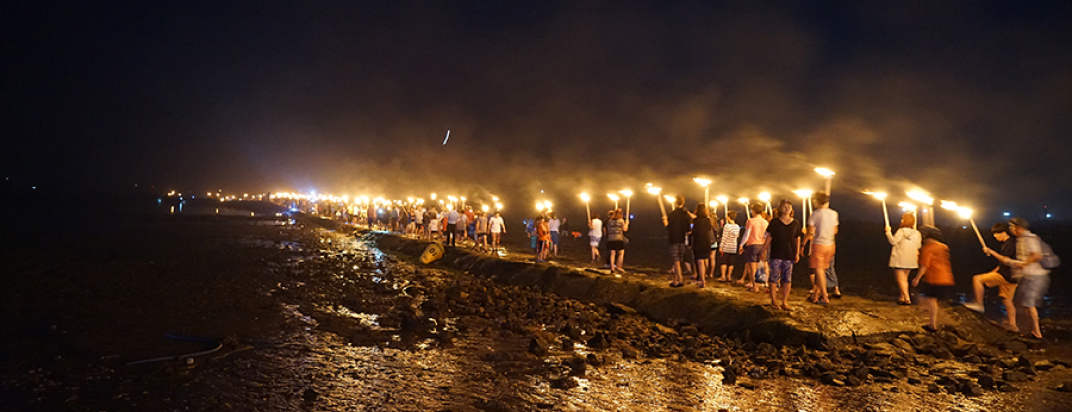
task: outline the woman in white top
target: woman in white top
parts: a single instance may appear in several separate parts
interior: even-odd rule
[[[903,215],[898,231],[894,234],[889,226],[885,227],[886,236],[892,247],[889,266],[894,270],[900,291],[900,296],[898,300],[899,305],[911,305],[908,285],[908,279],[910,271],[918,268],[918,257],[922,239],[920,232],[914,229],[915,223],[915,215],[910,212]]]
[[[603,222],[599,218],[598,212],[593,215],[589,223],[590,232],[589,233],[591,252],[591,262],[596,262],[600,256],[599,247],[603,234]]]

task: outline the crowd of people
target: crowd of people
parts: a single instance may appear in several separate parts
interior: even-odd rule
[[[734,282],[751,292],[769,294],[771,308],[791,311],[790,291],[794,266],[807,255],[810,288],[806,301],[818,305],[830,305],[830,299],[841,296],[834,264],[839,223],[838,213],[829,207],[829,195],[820,191],[812,199],[813,212],[807,216],[806,225],[797,219],[793,201],[784,198],[774,208],[752,203],[746,210],[743,222],[739,224],[737,211],[728,210],[721,220],[702,203],[691,210],[686,209],[684,196],[675,197],[671,211],[662,217],[668,241],[670,287],[684,287],[689,274],[692,285],[707,288],[707,281],[731,282],[735,268],[743,266],[742,276]],[[994,270],[973,277],[973,300],[964,306],[983,313],[984,292],[988,287],[997,289],[1007,315],[1003,325],[1011,331],[1019,332],[1015,315],[1022,310],[1031,317],[1030,329],[1024,335],[1041,338],[1037,312],[1049,285],[1049,269],[1055,266],[1052,250],[1029,230],[1029,223],[1020,217],[992,225],[991,232],[1000,245],[997,250],[984,247],[983,252],[997,260]],[[926,330],[938,329],[938,301],[954,298],[956,293],[948,246],[944,244],[941,230],[931,225],[918,226],[913,211],[902,215],[897,228],[885,227],[885,236],[891,247],[889,261],[899,293],[897,304],[912,305],[911,287],[917,288],[920,303],[931,315]],[[365,212],[339,216],[374,229],[390,230],[451,246],[463,245],[491,253],[499,251],[506,224],[499,212],[474,211],[470,206],[459,210],[448,204],[441,207],[401,206],[384,208],[371,206]],[[599,213],[591,214],[587,223],[591,262],[604,262],[611,273],[623,273],[630,221],[620,208],[606,212],[604,221]],[[581,233],[568,231],[568,221],[549,210],[523,222],[536,262],[544,262],[558,257],[562,237],[583,237]]]
[[[723,219],[713,218],[706,205],[700,202],[692,211],[686,209],[684,196],[676,197],[671,211],[661,219],[667,231],[670,287],[686,286],[685,276],[691,272],[691,283],[700,288],[706,287],[708,279],[731,283],[735,267],[744,266],[741,277],[735,281],[750,292],[769,292],[771,307],[789,311],[793,268],[806,255],[811,286],[806,301],[818,305],[830,305],[830,299],[841,296],[834,264],[839,223],[838,213],[829,207],[829,195],[820,191],[812,198],[814,211],[808,217],[806,226],[797,219],[792,200],[784,199],[769,211],[762,204],[751,204],[742,225],[737,223],[738,212],[729,210]],[[1016,309],[1026,310],[1030,317],[1030,329],[1025,336],[1042,338],[1038,320],[1038,310],[1049,284],[1049,270],[1058,263],[1050,247],[1029,230],[1029,223],[1023,218],[1013,218],[1007,222],[997,223],[990,230],[1001,246],[997,251],[985,247],[983,252],[999,261],[993,270],[973,277],[974,300],[965,306],[982,313],[985,287],[996,287],[1008,314],[1003,326],[1017,333]],[[931,225],[917,226],[915,214],[910,212],[903,215],[896,231],[886,226],[886,237],[891,246],[889,263],[899,290],[898,305],[912,305],[910,287],[916,287],[920,296],[919,303],[929,311],[929,323],[923,327],[932,331],[938,328],[938,300],[954,299],[956,291],[948,246],[944,243],[941,230]],[[605,223],[596,214],[588,221],[592,262],[597,261],[601,255],[599,246],[603,239],[610,257],[607,266],[612,272],[622,272],[629,223],[619,210],[611,210]],[[912,270],[917,275],[909,281]]]

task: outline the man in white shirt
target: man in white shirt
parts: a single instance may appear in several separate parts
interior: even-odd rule
[[[496,210],[494,217],[490,218],[488,223],[490,231],[492,235],[492,251],[497,251],[497,249],[501,239],[501,235],[506,233],[505,223],[499,212]]]
[[[826,287],[827,280],[825,274],[826,269],[829,268],[836,251],[835,242],[835,237],[838,231],[839,221],[838,213],[829,208],[829,196],[824,192],[818,192],[813,199],[816,209],[808,220],[808,235],[812,240],[812,248],[809,260],[809,265],[813,272],[811,277],[813,286],[809,300],[820,305],[829,305],[829,300]]]
[[[445,220],[446,220],[445,224],[441,223],[441,229],[446,237],[446,243],[451,246],[455,246],[456,244],[455,228],[460,214],[452,207],[446,214]]]

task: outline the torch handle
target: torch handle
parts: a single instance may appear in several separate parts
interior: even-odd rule
[[[975,232],[980,243],[983,248],[987,248],[984,240],[980,232],[975,223],[973,218],[969,218],[969,220],[973,228],[974,232]]]
[[[889,213],[888,212],[886,201],[883,199],[882,203],[886,226],[890,227]]]
[[[591,217],[590,207],[589,202],[585,202],[586,204],[586,209],[587,217],[589,222],[592,220]]]
[[[662,197],[657,197],[658,202],[661,210],[662,218],[667,218],[667,213],[666,215],[664,203]]]
[[[631,207],[631,196],[630,196],[628,197],[627,198],[627,203],[626,216],[626,220],[628,220],[630,215]]]

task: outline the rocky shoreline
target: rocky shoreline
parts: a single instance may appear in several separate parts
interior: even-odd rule
[[[899,392],[916,386],[920,391],[978,396],[988,392],[1016,392],[1046,372],[1072,369],[1070,362],[1047,355],[1045,343],[1012,338],[992,345],[954,327],[946,327],[936,333],[902,333],[888,339],[859,342],[795,338],[787,340],[752,326],[730,338],[686,322],[663,318],[659,324],[627,304],[614,301],[623,295],[610,293],[588,301],[550,292],[568,288],[570,283],[582,282],[575,270],[518,262],[483,262],[495,258],[480,257],[461,250],[451,250],[436,268],[413,268],[417,271],[457,271],[469,276],[455,277],[442,293],[430,297],[420,305],[421,317],[474,316],[493,319],[495,324],[480,333],[512,335],[527,338],[529,352],[538,358],[557,353],[563,357],[562,366],[563,376],[555,378],[552,386],[566,388],[577,385],[572,377],[583,376],[586,368],[626,359],[664,358],[673,360],[716,364],[722,368],[722,382],[747,388],[755,386],[754,380],[784,377],[807,378],[833,387],[883,384],[886,391]],[[382,233],[360,232],[355,234],[406,261],[414,262],[426,243]],[[1072,382],[1051,384],[1051,390],[1072,391]],[[568,356],[578,344],[592,353]],[[624,281],[596,279],[595,285],[602,283],[620,283]]]

